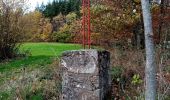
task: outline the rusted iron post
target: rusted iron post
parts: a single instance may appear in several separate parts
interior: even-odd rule
[[[82,43],[84,50],[86,47],[87,44],[89,49],[91,48],[91,25],[90,18],[91,20],[90,9],[90,0],[82,0],[82,34],[83,40],[82,38]]]

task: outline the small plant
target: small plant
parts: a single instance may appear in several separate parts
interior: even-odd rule
[[[114,67],[111,69],[111,73],[112,79],[116,79],[118,82],[120,80],[123,69],[122,71],[122,67],[117,66],[119,67]]]
[[[5,100],[9,98],[9,93],[7,92],[0,92],[0,100]]]
[[[132,78],[132,84],[137,85],[142,83],[143,81],[144,80],[140,79],[140,75],[139,74],[135,74]]]

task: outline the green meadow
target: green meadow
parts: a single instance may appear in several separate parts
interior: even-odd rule
[[[55,43],[25,43],[20,46],[19,53],[26,55],[27,56],[22,57],[18,57],[18,58],[1,63],[0,64],[0,72],[4,72],[15,69],[25,67],[33,67],[42,66],[46,65],[51,64],[54,59],[58,59],[62,52],[68,50],[73,50],[80,49],[81,47],[80,45],[74,44]]]
[[[54,98],[58,96],[60,91],[60,79],[56,79],[58,70],[58,62],[60,57],[62,53],[63,52],[67,50],[74,50],[81,49],[81,45],[73,44],[53,43],[24,43],[20,46],[19,50],[19,54],[22,54],[23,56],[13,59],[5,61],[2,62],[4,63],[0,63],[0,89],[1,87],[0,94],[0,100],[12,100],[16,97],[20,97],[19,100],[44,100],[43,98],[49,97]]]

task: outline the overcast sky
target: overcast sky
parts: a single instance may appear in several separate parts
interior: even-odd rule
[[[46,4],[51,1],[53,0],[29,0],[28,4],[30,9],[28,10],[34,10],[37,5],[37,4],[41,5],[43,1],[44,4]]]

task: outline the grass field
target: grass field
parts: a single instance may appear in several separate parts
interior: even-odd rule
[[[8,61],[1,63],[0,64],[0,100],[16,100],[16,98],[19,98],[19,100],[44,100],[44,98],[54,98],[58,97],[60,89],[60,79],[56,79],[57,76],[58,60],[63,51],[80,49],[82,47],[79,45],[72,44],[54,43],[25,43],[21,45],[20,50],[19,50],[21,54],[26,53],[27,56],[23,57],[21,57]]]
[[[79,45],[71,44],[55,43],[25,43],[21,45],[20,50],[21,53],[26,53],[27,56],[25,57],[14,59],[6,62],[0,63],[0,72],[2,72],[2,73],[13,69],[25,67],[33,67],[42,66],[52,63],[52,62],[54,58],[58,58],[61,54],[63,51],[70,50],[79,49],[82,47]]]

